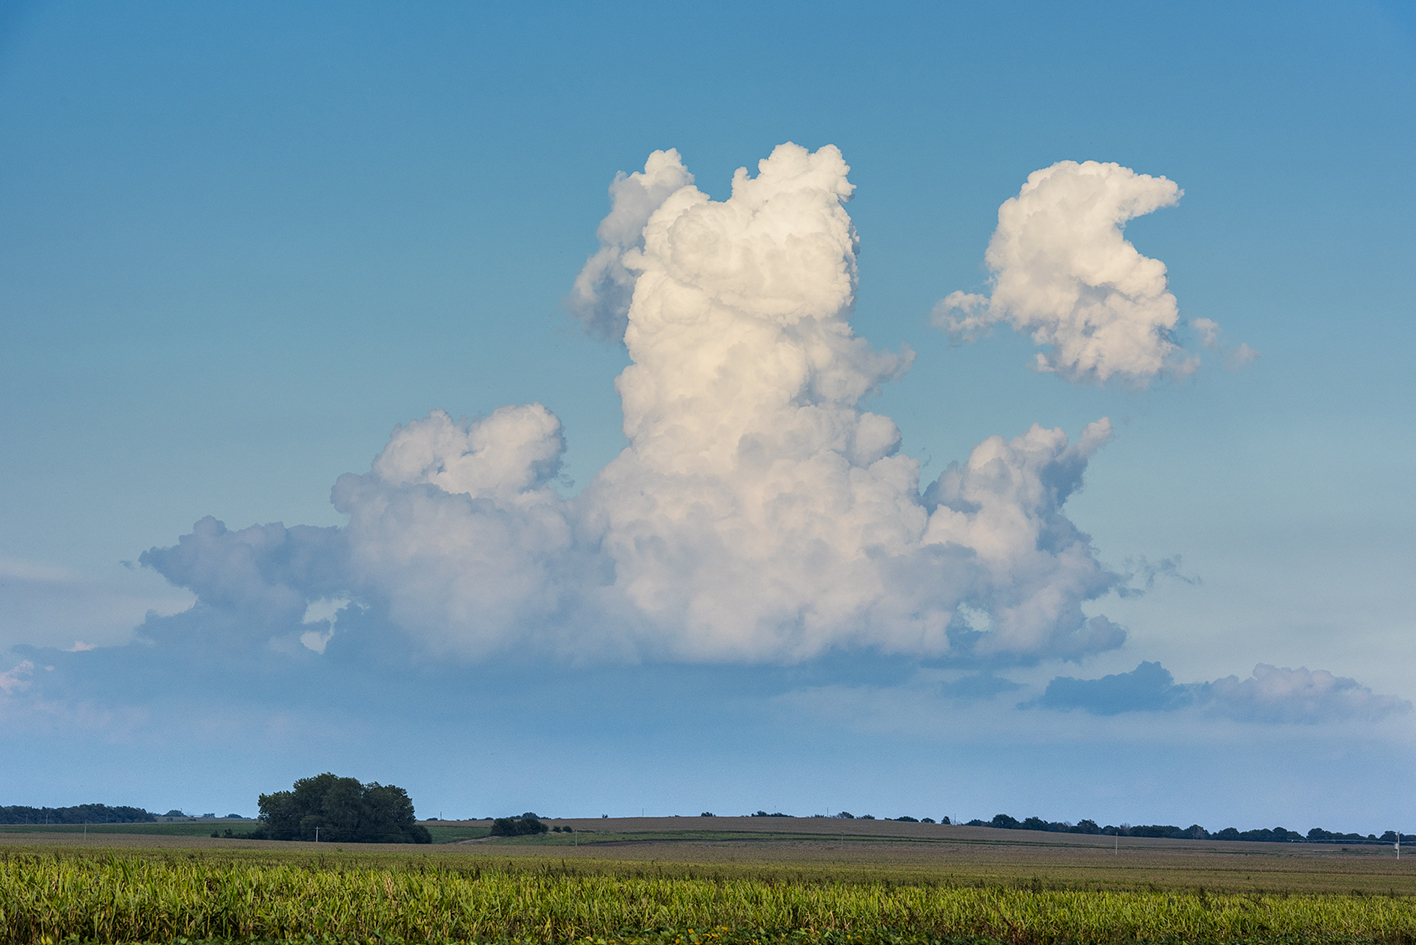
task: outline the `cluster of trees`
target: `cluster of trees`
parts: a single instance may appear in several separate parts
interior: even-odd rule
[[[294,781],[293,790],[259,795],[259,827],[244,836],[255,839],[292,840],[316,840],[334,842],[431,843],[431,835],[425,827],[415,823],[413,804],[403,788],[376,783],[362,784],[356,779],[326,773]]]
[[[855,815],[849,809],[830,815],[842,820],[875,820],[875,813],[863,813],[859,816]],[[907,814],[901,817],[885,817],[886,820],[898,820],[902,823],[932,823],[936,821],[931,817],[912,817]],[[768,813],[764,810],[759,810],[755,813],[749,813],[748,817],[791,817],[790,813]],[[813,819],[820,820],[827,816],[822,813],[813,813]],[[706,817],[715,816],[705,810],[699,816]],[[949,817],[945,817],[939,823],[949,823]]]
[[[1308,831],[1306,838],[1309,842],[1366,842],[1395,843],[1399,839],[1403,844],[1416,840],[1416,835],[1400,833],[1390,830],[1386,831],[1379,837],[1373,833],[1365,836],[1355,833],[1341,833],[1331,832],[1315,827]]]
[[[53,808],[44,807],[12,806],[0,807],[0,824],[62,824],[147,823],[156,821],[156,815],[144,809],[127,806],[112,807],[101,804],[86,804],[69,807]]]
[[[1184,828],[1173,825],[1109,825],[1102,827],[1087,818],[1076,823],[1046,821],[1037,817],[1029,817],[1020,821],[1006,814],[998,814],[988,821],[976,819],[968,822],[967,826],[983,826],[1004,829],[1017,829],[1084,834],[1181,839],[1209,839],[1233,841],[1296,842],[1329,842],[1394,843],[1399,835],[1394,831],[1388,831],[1379,837],[1374,834],[1364,836],[1356,833],[1341,834],[1315,828],[1304,834],[1281,827],[1255,829],[1244,831],[1231,827],[1212,833],[1196,823]],[[1410,835],[1401,834],[1401,841],[1406,842]]]
[[[534,812],[526,812],[518,818],[498,818],[494,820],[491,829],[491,836],[515,836],[540,834],[548,832],[549,828]],[[560,833],[560,827],[555,828]]]

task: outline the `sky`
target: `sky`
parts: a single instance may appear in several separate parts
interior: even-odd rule
[[[1058,820],[1376,832],[1410,825],[1416,739],[1416,491],[1411,264],[1416,257],[1416,6],[1403,2],[1217,4],[544,4],[32,4],[0,11],[0,758],[0,804],[97,803],[254,814],[257,796],[324,770],[407,788],[421,816],[833,813]]]

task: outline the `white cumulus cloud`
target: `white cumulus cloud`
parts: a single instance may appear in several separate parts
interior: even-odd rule
[[[1412,711],[1411,703],[1397,697],[1379,694],[1351,678],[1337,676],[1325,670],[1310,671],[1305,667],[1294,669],[1258,664],[1249,678],[1241,680],[1233,675],[1204,685],[1215,713],[1246,721],[1287,722],[1312,722],[1346,720],[1372,720]]]
[[[329,638],[297,622],[322,597],[370,604],[431,650],[473,659],[524,649],[569,658],[792,662],[850,648],[999,662],[1081,656],[1120,645],[1125,631],[1082,608],[1118,582],[1062,510],[1091,457],[1110,435],[1109,421],[1093,423],[1074,444],[1060,431],[1036,427],[1012,440],[991,437],[922,492],[919,462],[900,452],[900,432],[892,420],[865,408],[873,393],[908,369],[913,354],[874,351],[849,326],[856,291],[856,233],[844,205],[854,189],[840,151],[784,144],[750,171],[737,171],[729,199],[715,202],[692,185],[675,152],[654,152],[642,173],[616,179],[601,249],[575,283],[589,324],[603,326],[623,317],[622,338],[632,362],[617,379],[628,446],[577,495],[566,499],[553,488],[565,446],[559,419],[541,404],[503,407],[480,419],[456,421],[441,409],[397,429],[367,474],[340,477],[332,501],[350,520],[339,532],[270,526],[233,533],[208,520],[176,548],[151,551],[143,558],[211,603],[255,609],[319,646],[339,647],[343,630]]]
[[[991,294],[953,292],[934,307],[933,322],[959,339],[972,342],[998,322],[1030,334],[1034,342],[1047,350],[1036,354],[1036,367],[1075,382],[1105,382],[1114,377],[1139,386],[1164,373],[1182,375],[1192,372],[1199,362],[1170,339],[1178,318],[1177,300],[1168,289],[1165,264],[1140,254],[1122,233],[1128,220],[1177,203],[1183,192],[1169,179],[1142,174],[1113,163],[1063,161],[1031,174],[1018,195],[1000,206],[997,227],[984,258],[992,274]]]

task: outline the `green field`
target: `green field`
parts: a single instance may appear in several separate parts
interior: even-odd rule
[[[1015,884],[912,881],[858,876],[848,880],[823,869],[788,874],[774,868],[684,868],[642,863],[552,863],[401,854],[220,852],[8,852],[0,853],[0,940],[16,943],[58,942],[68,938],[93,942],[318,940],[333,942],[392,940],[415,942],[486,941],[562,942],[642,939],[663,942],[829,940],[894,942],[982,938],[1023,943],[1416,941],[1416,904],[1407,896],[1212,893],[1205,890],[1128,890],[1050,888],[1041,878]]]
[[[1416,943],[1416,864],[1381,848],[1105,838],[878,822],[855,825],[803,820],[768,822],[718,817],[713,823],[667,818],[569,821],[577,833],[487,839],[488,822],[432,823],[439,845],[344,845],[222,839],[173,832],[210,824],[110,825],[127,831],[75,838],[71,832],[0,833],[0,943],[229,941],[612,943],[727,945],[751,941],[860,945],[932,941],[1034,943],[1210,942],[1237,943],[1365,942]]]

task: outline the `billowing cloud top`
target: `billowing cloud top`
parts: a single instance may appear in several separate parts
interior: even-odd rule
[[[1011,441],[993,436],[921,493],[918,461],[899,452],[900,432],[890,419],[862,408],[872,393],[907,369],[912,355],[874,352],[849,326],[856,288],[856,233],[843,205],[853,192],[840,151],[785,144],[749,172],[738,170],[729,199],[715,202],[697,189],[674,151],[654,152],[641,172],[615,180],[611,212],[599,229],[602,245],[576,281],[572,306],[598,332],[621,337],[633,362],[618,379],[628,446],[577,497],[565,499],[552,488],[564,446],[560,421],[541,404],[503,407],[476,421],[457,421],[441,410],[399,428],[367,474],[341,476],[332,499],[350,523],[339,530],[265,528],[234,533],[206,522],[176,548],[151,551],[143,560],[197,593],[202,607],[258,610],[270,633],[339,651],[338,617],[323,635],[303,622],[310,602],[341,599],[368,606],[429,650],[476,660],[516,649],[581,659],[791,662],[850,647],[1001,663],[1078,657],[1121,644],[1123,630],[1082,608],[1117,583],[1061,509],[1111,429],[1106,419],[1090,425],[1075,444],[1060,431],[1036,427]]]
[[[693,176],[683,167],[677,150],[652,152],[643,171],[627,175],[620,173],[610,187],[612,211],[601,223],[597,232],[602,247],[590,259],[575,281],[567,301],[567,308],[591,333],[607,339],[620,340],[624,336],[635,277],[625,266],[624,259],[627,254],[643,248],[644,228],[649,218],[668,196],[693,182]]]
[[[1141,174],[1114,163],[1063,161],[1030,174],[1020,193],[1000,206],[997,227],[984,258],[994,277],[991,295],[953,292],[935,307],[934,323],[962,340],[971,341],[1000,321],[1031,334],[1035,343],[1048,349],[1037,354],[1036,367],[1074,381],[1105,382],[1115,376],[1140,386],[1161,373],[1188,374],[1199,363],[1170,340],[1178,318],[1177,299],[1168,291],[1165,264],[1140,254],[1122,233],[1128,220],[1177,203],[1183,192],[1169,179]]]

